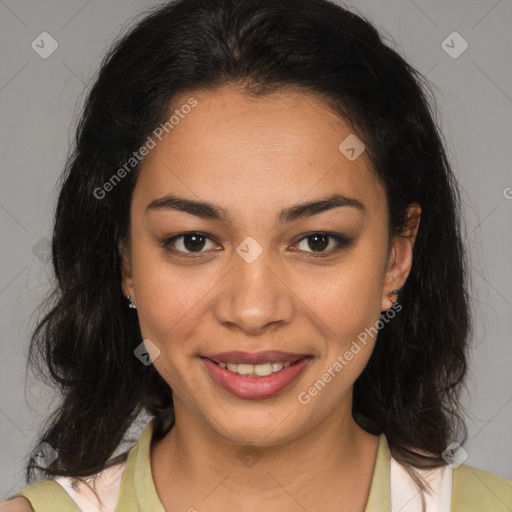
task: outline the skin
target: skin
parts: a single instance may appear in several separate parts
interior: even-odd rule
[[[367,151],[351,162],[337,148],[353,129],[313,94],[290,90],[259,98],[250,97],[232,86],[209,91],[196,91],[174,99],[173,110],[193,96],[198,104],[146,155],[132,199],[129,243],[119,245],[123,260],[122,289],[136,303],[143,339],[150,339],[161,352],[152,363],[173,390],[176,424],[163,440],[151,444],[151,467],[157,493],[166,511],[204,510],[228,511],[364,510],[370,489],[379,439],[360,428],[351,416],[353,385],[367,363],[376,341],[374,337],[306,406],[298,401],[297,394],[310,388],[363,331],[377,323],[380,313],[392,307],[390,292],[403,286],[411,269],[413,247],[421,212],[419,205],[411,205],[408,230],[388,244],[386,196],[382,184],[373,176]],[[313,360],[292,386],[272,398],[253,400],[232,397],[212,380],[199,357],[209,351],[243,350],[252,352],[270,349],[310,354]],[[227,209],[233,220],[230,224],[174,210],[145,210],[150,202],[169,193],[211,203]],[[347,205],[280,225],[275,222],[281,208],[322,198],[338,192],[362,201],[365,213]],[[354,245],[332,252],[337,243],[331,239],[318,253],[307,235],[322,230],[354,237]],[[208,234],[198,253],[181,237],[164,249],[161,241],[189,230]],[[263,251],[251,264],[239,256],[235,249],[249,236],[255,239]],[[253,446],[261,458],[249,468],[237,453],[244,446]],[[179,250],[192,256],[179,257]]]
[[[6,502],[0,503],[0,512],[33,512],[33,508],[31,506],[29,501],[23,497],[19,497],[13,499]]]

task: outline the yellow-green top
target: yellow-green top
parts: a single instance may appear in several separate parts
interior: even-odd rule
[[[451,512],[512,512],[512,482],[500,476],[465,465],[460,465],[453,470]],[[125,469],[122,475],[120,491],[114,512],[165,512],[156,491],[151,472],[150,451],[154,420],[150,420],[139,440],[129,451]],[[51,479],[29,485],[12,497],[23,496],[29,500],[35,512],[78,512],[82,511],[61,485]],[[390,465],[391,459],[386,437],[381,434],[379,442],[377,457],[368,501],[365,512],[392,512],[391,505]],[[97,511],[97,506],[90,509]]]

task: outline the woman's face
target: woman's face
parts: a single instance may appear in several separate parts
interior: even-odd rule
[[[149,341],[153,364],[172,389],[177,422],[195,422],[230,441],[271,445],[298,437],[331,418],[350,418],[353,384],[366,365],[375,344],[375,329],[381,311],[391,309],[390,292],[403,285],[410,269],[413,238],[399,237],[388,247],[388,217],[385,190],[372,174],[367,153],[354,143],[349,126],[314,96],[297,92],[285,92],[257,99],[227,87],[210,92],[202,91],[182,96],[173,103],[178,112],[170,129],[157,131],[143,164],[131,205],[131,250],[123,270],[123,291],[135,301],[143,338]],[[278,353],[260,355],[264,350]]]

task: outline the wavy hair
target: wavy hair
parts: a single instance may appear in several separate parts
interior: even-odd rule
[[[467,344],[471,329],[466,254],[462,241],[459,193],[438,125],[434,95],[426,79],[387,43],[368,19],[328,0],[176,0],[148,11],[109,48],[82,108],[74,142],[61,177],[52,233],[52,264],[56,280],[31,339],[28,364],[40,369],[61,392],[62,399],[47,421],[41,438],[58,451],[60,457],[49,467],[41,469],[46,476],[86,477],[102,470],[137,415],[144,410],[156,419],[155,437],[162,437],[174,424],[172,391],[152,365],[143,366],[133,353],[142,340],[137,314],[127,307],[121,287],[121,258],[118,244],[129,239],[130,204],[140,165],[136,166],[101,200],[97,192],[142,145],[151,132],[167,119],[174,97],[187,91],[212,89],[232,83],[248,94],[260,96],[288,88],[315,94],[347,121],[365,142],[374,172],[385,187],[389,209],[389,236],[404,232],[407,205],[417,203],[423,208],[409,276],[398,296],[403,311],[381,329],[371,359],[354,385],[353,417],[368,433],[385,433],[392,455],[409,470],[421,489],[425,488],[415,469],[445,465],[441,455],[450,441],[467,434],[459,397],[467,369]],[[32,481],[36,465],[31,458],[26,469],[26,482]]]

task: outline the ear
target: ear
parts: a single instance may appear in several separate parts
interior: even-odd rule
[[[420,222],[421,212],[421,207],[416,203],[414,203],[407,208],[407,227],[401,235],[396,236],[393,240],[388,260],[388,264],[384,281],[383,293],[381,311],[384,311],[393,306],[393,302],[389,297],[392,291],[399,289],[404,285],[410,272],[412,265],[413,248]]]
[[[131,253],[129,248],[125,241],[121,240],[118,246],[119,252],[121,259],[121,285],[123,292],[125,296],[130,296],[133,301],[136,302],[135,298],[135,294],[132,271],[131,257]]]

